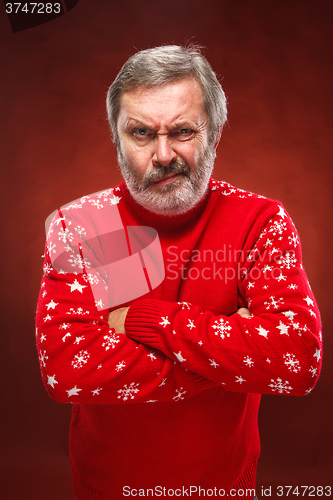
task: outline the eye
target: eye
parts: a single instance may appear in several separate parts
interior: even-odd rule
[[[138,128],[136,129],[135,129],[134,133],[139,136],[143,137],[147,135],[148,135],[148,130],[144,128]]]
[[[192,138],[194,134],[194,132],[192,129],[188,128],[183,128],[181,129],[175,130],[173,133],[173,135],[177,140],[182,141]]]

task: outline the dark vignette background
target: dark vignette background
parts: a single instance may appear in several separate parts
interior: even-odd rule
[[[70,407],[49,400],[41,382],[34,339],[34,315],[41,274],[45,219],[56,208],[79,197],[117,184],[121,180],[105,117],[104,104],[107,88],[126,59],[138,49],[169,43],[198,42],[206,47],[206,56],[221,79],[229,101],[229,122],[218,150],[215,177],[283,202],[297,226],[303,243],[304,264],[322,313],[325,351],[322,376],[314,392],[305,397],[263,396],[260,416],[262,453],[259,465],[257,491],[261,499],[261,488],[272,486],[272,499],[278,498],[274,492],[277,485],[332,485],[332,317],[331,313],[332,229],[332,39],[333,3],[329,0],[183,0],[107,1],[81,0],[74,9],[52,22],[13,34],[4,9],[0,12],[1,78],[1,245],[1,427],[2,435],[0,496],[5,500],[72,500],[67,442]]]

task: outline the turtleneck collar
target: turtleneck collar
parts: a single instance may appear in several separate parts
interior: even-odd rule
[[[119,186],[125,199],[128,203],[130,207],[135,213],[135,215],[141,219],[140,223],[145,223],[148,225],[162,229],[166,228],[176,230],[180,229],[194,221],[196,221],[202,214],[209,200],[211,192],[211,180],[209,183],[206,193],[198,204],[188,211],[182,214],[170,216],[171,215],[165,215],[157,214],[146,209],[135,201],[129,191],[125,182],[123,181]]]

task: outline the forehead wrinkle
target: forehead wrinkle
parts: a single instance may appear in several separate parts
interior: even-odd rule
[[[175,84],[169,84],[162,88],[164,92],[169,86],[170,92],[161,93],[161,88],[153,89],[143,89],[131,92],[125,92],[121,97],[120,115],[122,110],[124,115],[126,126],[132,126],[132,124],[139,126],[144,125],[144,128],[148,128],[155,131],[160,130],[165,130],[169,131],[180,127],[199,128],[203,126],[207,123],[207,114],[202,101],[202,91],[197,82],[194,89],[192,88],[190,97],[186,88],[184,93],[175,92],[175,101],[172,100],[173,90],[179,85],[177,81]],[[172,106],[175,102],[178,107]]]

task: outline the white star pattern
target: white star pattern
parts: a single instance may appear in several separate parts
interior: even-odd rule
[[[81,294],[83,293],[83,289],[87,287],[86,285],[81,285],[77,279],[75,279],[73,283],[69,284],[68,282],[67,284],[71,289],[70,291],[72,292],[76,290],[80,292]]]
[[[83,237],[87,242],[95,228],[93,219],[85,219],[84,209],[89,208],[91,214],[101,214],[107,209],[114,214],[120,202],[120,216],[124,215],[127,202],[121,199],[122,191],[107,190],[91,197],[83,197],[71,207],[76,213],[66,212],[66,227],[63,220],[52,223],[45,254],[45,272],[39,302],[36,342],[44,382],[53,396],[63,400],[67,391],[69,404],[82,401],[88,404],[109,403],[136,403],[166,401],[180,401],[198,392],[197,386],[210,387],[195,376],[191,384],[192,374],[209,372],[213,374],[215,383],[229,391],[255,392],[299,395],[315,384],[321,365],[321,345],[312,341],[319,337],[320,319],[315,309],[316,304],[301,267],[298,234],[282,207],[268,200],[263,203],[264,211],[254,227],[249,228],[243,252],[237,277],[242,299],[240,304],[233,295],[225,304],[220,296],[220,283],[212,289],[209,282],[197,283],[202,301],[196,299],[196,290],[185,280],[178,294],[159,296],[161,304],[150,304],[154,315],[149,320],[153,324],[156,335],[145,337],[147,344],[140,343],[140,332],[128,332],[128,338],[132,337],[131,348],[127,348],[126,338],[108,328],[108,303],[93,294],[95,284],[101,283],[103,291],[106,283],[95,271],[98,255],[82,253],[78,240]],[[253,205],[257,196],[232,188],[226,183],[214,183],[219,192],[213,195],[217,200],[227,195],[233,199],[253,196],[253,203],[240,201],[246,208]],[[245,305],[251,312],[252,321],[238,321],[234,315],[237,306]],[[167,365],[163,364],[163,355],[156,349],[157,341],[164,338],[167,342]],[[64,269],[54,268],[49,262],[63,251]],[[215,234],[210,252],[220,248],[219,234]],[[200,345],[200,352],[192,353],[190,346]],[[192,262],[200,262],[198,269],[204,266],[206,261],[199,258]],[[304,345],[310,347],[307,356],[302,350]],[[182,243],[175,241],[178,245],[178,253],[183,251]],[[140,323],[144,330],[145,318],[140,316]],[[197,252],[204,251],[199,240]],[[267,222],[274,210],[279,213]],[[94,266],[89,275],[85,268]],[[237,250],[230,244],[230,252]],[[145,354],[137,359],[139,351]],[[69,211],[68,205],[60,210]],[[62,372],[67,365],[67,375]],[[193,305],[181,299],[193,301]]]
[[[275,278],[278,282],[283,281],[281,280],[286,281],[287,277],[281,273],[280,274],[280,275]]]
[[[86,338],[83,336],[79,336],[78,338],[77,336],[74,342],[74,344],[78,344]]]
[[[68,390],[65,391],[68,393],[68,397],[79,395],[79,392],[83,390],[78,388],[77,388],[76,384],[72,389]]]
[[[283,335],[281,334],[289,335],[288,330],[291,327],[287,325],[286,325],[280,321],[278,326],[276,328],[280,330],[280,334]]]
[[[181,353],[181,351],[180,351],[177,353],[174,352],[173,354],[175,355],[179,362],[183,362],[187,360],[184,358],[183,357]]]
[[[289,311],[285,311],[281,314],[283,314],[289,319],[292,321],[297,314],[297,313],[294,312],[290,310]]]
[[[267,336],[269,332],[269,331],[265,329],[260,325],[258,326],[260,327],[255,329],[257,330],[259,335],[262,336],[264,336],[267,340]]]
[[[308,305],[314,306],[314,303],[312,299],[308,296],[302,300],[306,301],[308,306],[310,306]]]
[[[267,248],[267,247],[272,245],[273,244],[273,240],[270,240],[268,237],[264,245],[265,248]]]
[[[316,351],[314,355],[313,356],[317,358],[317,361],[318,363],[321,358],[321,351],[320,349],[316,349]]]
[[[281,216],[282,218],[283,220],[286,215],[285,211],[282,206],[279,206],[279,213],[278,211],[277,216]]]
[[[51,386],[53,389],[56,383],[57,385],[58,383],[55,378],[55,375],[51,376],[47,376],[48,379],[47,384]]]
[[[171,323],[169,322],[168,317],[168,316],[164,317],[161,317],[161,321],[162,320],[159,324],[163,326],[164,328]]]

